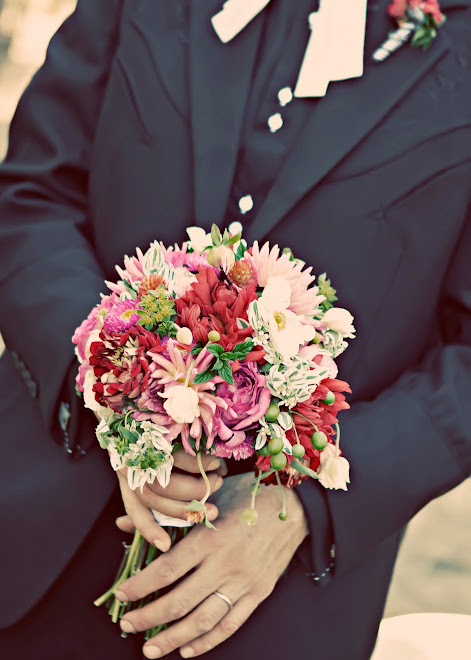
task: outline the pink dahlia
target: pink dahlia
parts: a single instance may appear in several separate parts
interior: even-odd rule
[[[269,279],[276,276],[280,276],[288,280],[291,286],[291,297],[289,309],[298,314],[305,314],[312,315],[317,309],[320,303],[326,298],[320,294],[317,286],[309,288],[315,279],[315,275],[311,275],[312,267],[304,268],[303,264],[296,261],[291,261],[288,254],[281,254],[277,244],[271,250],[267,241],[260,250],[257,240],[255,241],[253,247],[245,253],[244,258],[251,265],[256,277],[258,286],[265,287]]]
[[[187,252],[187,247],[186,243],[181,250],[177,244],[174,249],[173,247],[165,248],[162,243],[161,245],[166,263],[172,265],[176,268],[181,267],[187,268],[191,272],[196,273],[203,267],[209,268],[209,265],[205,256],[203,256],[196,252],[191,253]]]
[[[197,374],[206,370],[214,356],[204,349],[195,357],[185,350],[181,350],[177,342],[169,339],[167,345],[167,351],[165,355],[158,351],[149,351],[148,356],[152,363],[149,370],[149,386],[146,390],[145,395],[148,399],[147,406],[152,399],[155,403],[155,413],[160,414],[168,413],[165,421],[162,417],[160,422],[169,428],[169,432],[166,436],[170,441],[180,436],[185,449],[188,453],[195,454],[190,442],[190,435],[195,441],[197,451],[204,433],[206,437],[206,448],[210,448],[215,440],[217,429],[217,419],[222,412],[227,409],[227,402],[212,392],[216,389],[216,384],[211,380],[204,383],[195,383],[194,379]],[[192,391],[194,397],[196,409],[191,422],[178,421],[167,412],[172,409],[166,404],[172,397],[172,388],[182,389],[186,388]],[[161,408],[157,401],[157,396],[166,400]],[[140,399],[139,404],[144,403],[144,399]],[[182,420],[185,411],[181,410]],[[141,420],[139,412],[136,417]]]

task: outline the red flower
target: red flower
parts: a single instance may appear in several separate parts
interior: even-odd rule
[[[89,361],[97,381],[93,387],[96,401],[101,405],[109,407],[116,412],[121,412],[125,404],[124,399],[135,399],[147,385],[149,377],[149,367],[150,361],[147,355],[148,350],[161,351],[166,347],[160,345],[160,337],[137,325],[122,333],[108,333],[102,329],[100,336],[100,341],[92,342],[90,347],[91,355]]]
[[[439,4],[437,0],[394,0],[388,7],[388,12],[390,16],[399,20],[403,20],[407,18],[406,13],[408,7],[412,8],[419,7],[426,14],[430,14],[439,26],[445,19],[445,17],[440,10]]]
[[[225,350],[232,350],[235,344],[242,342],[254,332],[250,327],[243,329],[238,328],[237,323],[238,317],[248,322],[247,311],[250,303],[257,298],[254,284],[250,283],[247,287],[239,291],[228,282],[219,280],[213,269],[202,268],[197,276],[197,282],[193,283],[183,297],[175,301],[178,325],[190,328],[195,341],[208,342],[208,333],[212,330],[219,332],[221,336],[220,343]]]
[[[297,435],[305,450],[303,461],[311,469],[316,471],[320,463],[320,452],[313,447],[311,437],[315,430],[311,422],[321,431],[325,433],[330,441],[334,442],[335,432],[334,425],[338,423],[337,415],[339,411],[350,407],[346,401],[343,392],[352,392],[347,382],[334,379],[324,379],[309,399],[296,405],[291,411],[298,436],[293,429],[287,431],[286,436],[292,445],[297,444]],[[292,469],[288,464],[287,468],[279,473],[282,483],[290,487],[307,478],[307,475],[303,475]],[[259,456],[256,463],[258,468],[265,471],[270,469],[270,457]],[[329,405],[322,402],[329,390],[335,394],[335,401]],[[273,483],[276,479],[271,477],[263,481],[267,483]],[[289,464],[291,459],[287,458]]]

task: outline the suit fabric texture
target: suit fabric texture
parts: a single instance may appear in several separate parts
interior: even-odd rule
[[[258,657],[262,651],[285,655],[319,652],[327,659],[364,660],[372,651],[401,530],[420,508],[471,474],[471,439],[468,415],[471,386],[471,90],[471,13],[469,0],[445,0],[441,3],[448,20],[428,52],[406,46],[379,66],[370,57],[391,28],[384,0],[368,3],[364,77],[331,84],[326,97],[316,103],[261,202],[246,219],[245,238],[288,246],[319,273],[327,271],[341,295],[340,303],[356,315],[357,337],[339,363],[341,376],[353,385],[352,408],[341,420],[343,449],[350,461],[352,482],[348,492],[323,491],[312,481],[297,488],[312,530],[274,591],[230,642],[209,653],[207,658]],[[23,95],[12,123],[8,155],[0,170],[0,310],[0,326],[9,350],[16,354],[37,387],[27,389],[8,354],[0,362],[4,429],[0,504],[9,522],[2,566],[7,567],[0,623],[7,630],[21,630],[87,535],[113,493],[115,479],[103,454],[93,446],[93,420],[73,398],[73,355],[69,339],[124,256],[158,238],[167,244],[184,241],[187,225],[221,225],[235,219],[233,189],[248,100],[264,21],[262,13],[231,43],[221,45],[209,21],[220,8],[220,0],[160,2],[152,0],[79,0],[75,11],[51,41],[46,60]],[[57,422],[58,404],[68,397],[72,441],[90,449],[81,460],[71,460],[60,444]],[[314,584],[305,573],[322,569],[331,534],[336,546],[335,572],[325,583]],[[36,558],[28,551],[32,528],[41,536],[41,548]],[[298,617],[302,634],[295,640],[288,634]]]

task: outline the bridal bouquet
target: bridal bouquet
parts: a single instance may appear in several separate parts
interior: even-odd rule
[[[311,268],[293,256],[291,250],[255,243],[249,248],[241,236],[213,226],[210,234],[197,227],[188,228],[188,242],[168,248],[155,240],[145,253],[137,248],[136,256],[124,258],[124,268],[117,267],[120,280],[106,283],[109,289],[72,337],[79,363],[76,389],[100,420],[95,433],[102,448],[107,449],[114,470],[126,469],[131,490],[157,481],[164,488],[169,482],[176,448],[195,456],[208,488],[206,496],[185,506],[188,524],[203,523],[210,527],[205,504],[209,496],[209,484],[200,458],[203,452],[219,457],[251,461],[257,475],[249,506],[241,515],[248,525],[256,522],[255,498],[261,483],[279,483],[281,491],[311,477],[327,488],[347,488],[350,467],[340,451],[337,412],[348,407],[343,392],[351,392],[348,384],[337,379],[336,357],[347,348],[347,339],[354,337],[353,317],[347,310],[334,307],[336,294],[325,274],[319,276],[315,286]],[[116,582],[96,603],[110,602],[114,621],[131,605],[113,599],[118,585],[158,553],[137,532]],[[286,498],[282,497],[281,520],[287,519]],[[172,528],[171,537],[175,540],[186,532]],[[158,523],[172,523],[154,511]]]

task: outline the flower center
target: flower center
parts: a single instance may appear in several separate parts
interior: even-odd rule
[[[121,319],[125,321],[128,321],[134,313],[134,309],[131,308],[124,311],[120,316]]]
[[[280,311],[275,311],[273,315],[279,331],[281,331],[285,329],[286,325],[286,317],[284,313]]]

